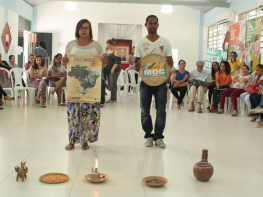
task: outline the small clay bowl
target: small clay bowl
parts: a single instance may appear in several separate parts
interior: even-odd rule
[[[89,182],[94,183],[102,183],[106,181],[109,177],[107,174],[101,173],[99,174],[104,177],[102,178],[104,179],[97,180],[93,180],[92,178],[92,174],[85,175],[85,177]]]
[[[166,178],[157,176],[151,176],[143,178],[143,180],[144,184],[145,184],[151,187],[160,187],[166,184],[169,181]]]

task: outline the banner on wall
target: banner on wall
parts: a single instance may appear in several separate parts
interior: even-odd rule
[[[207,51],[205,63],[205,69],[207,70],[211,70],[212,64],[215,60],[216,61],[220,64],[220,63],[222,60],[222,50],[212,49],[214,48],[208,48]]]
[[[244,61],[245,57],[245,45],[246,39],[245,41],[246,31],[246,20],[242,20],[229,26],[229,50],[230,48],[229,53],[233,51],[235,51],[237,54],[237,58],[241,63],[241,65]],[[230,53],[229,56],[227,57],[230,57]]]
[[[260,55],[261,33],[262,35],[262,23],[263,17],[257,17],[259,18],[252,19],[247,21],[246,30],[246,34],[245,38],[246,42],[245,53],[245,59],[244,63],[250,67],[251,71],[254,70],[255,70],[256,65],[260,64],[259,63]]]

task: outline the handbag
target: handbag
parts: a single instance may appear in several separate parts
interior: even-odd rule
[[[248,85],[247,89],[246,87],[246,92],[249,93],[257,93],[258,91],[254,86]]]

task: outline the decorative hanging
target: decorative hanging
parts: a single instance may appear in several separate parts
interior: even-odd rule
[[[5,49],[5,50],[7,54],[9,50],[11,44],[12,38],[10,30],[8,23],[7,22],[3,31],[2,35],[1,39],[2,38],[3,45]]]

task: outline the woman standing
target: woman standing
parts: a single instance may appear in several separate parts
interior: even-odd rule
[[[40,41],[39,43],[39,47],[34,50],[34,54],[36,55],[40,55],[44,57],[45,65],[48,65],[48,55],[46,45],[44,41]]]
[[[179,70],[175,70],[173,76],[173,85],[171,89],[172,94],[176,97],[178,101],[177,108],[180,109],[182,104],[183,99],[187,91],[187,82],[190,76],[189,72],[185,70],[186,63],[184,60],[180,60],[178,63],[179,67]],[[180,95],[178,95],[178,90],[180,93]]]
[[[65,86],[66,82],[66,75],[67,75],[65,67],[61,65],[62,54],[58,53],[60,54],[55,55],[54,58],[53,63],[48,69],[48,77],[50,81],[49,82],[50,87],[54,87],[54,90],[50,92],[53,94],[56,92],[58,99],[58,104],[61,106],[66,106],[66,104],[61,102],[61,100],[62,88]]]
[[[67,105],[68,122],[69,136],[69,142],[65,149],[70,150],[74,148],[75,143],[80,143],[83,150],[89,149],[88,142],[94,142],[98,140],[99,129],[100,121],[100,103],[86,103],[68,102]],[[66,47],[65,54],[102,54],[102,47],[97,41],[93,40],[93,37],[91,23],[86,19],[82,19],[77,23],[75,31],[75,35],[76,39],[69,42]],[[68,58],[65,56],[62,61],[65,67],[68,62]]]
[[[220,101],[220,97],[221,93],[222,92],[226,89],[230,87],[232,81],[231,76],[231,72],[229,63],[226,61],[222,61],[220,67],[220,71],[216,73],[215,79],[215,83],[216,87],[213,90],[213,104],[209,110],[210,114],[211,113],[217,112],[218,108],[218,105]]]
[[[25,65],[24,67],[26,71],[29,70],[34,63],[34,54],[30,54],[28,57],[28,61]]]
[[[111,39],[110,39],[106,42],[108,49],[107,53],[108,63],[106,67],[105,66],[104,71],[109,81],[111,92],[111,98],[105,103],[113,103],[117,101],[117,83],[118,77],[121,71],[121,67],[120,66],[121,62],[121,58],[119,53],[117,49],[116,51],[115,44],[115,39],[113,38]]]
[[[46,108],[46,85],[47,69],[44,65],[42,60],[41,57],[42,56],[36,56],[33,66],[30,69],[30,76],[29,87],[34,87],[38,89],[37,94],[35,100],[38,105],[40,102],[40,96],[42,100],[41,108]]]
[[[9,64],[8,64],[11,69],[14,68],[19,68],[19,67],[15,62],[15,56],[14,55],[10,55],[9,58]]]

